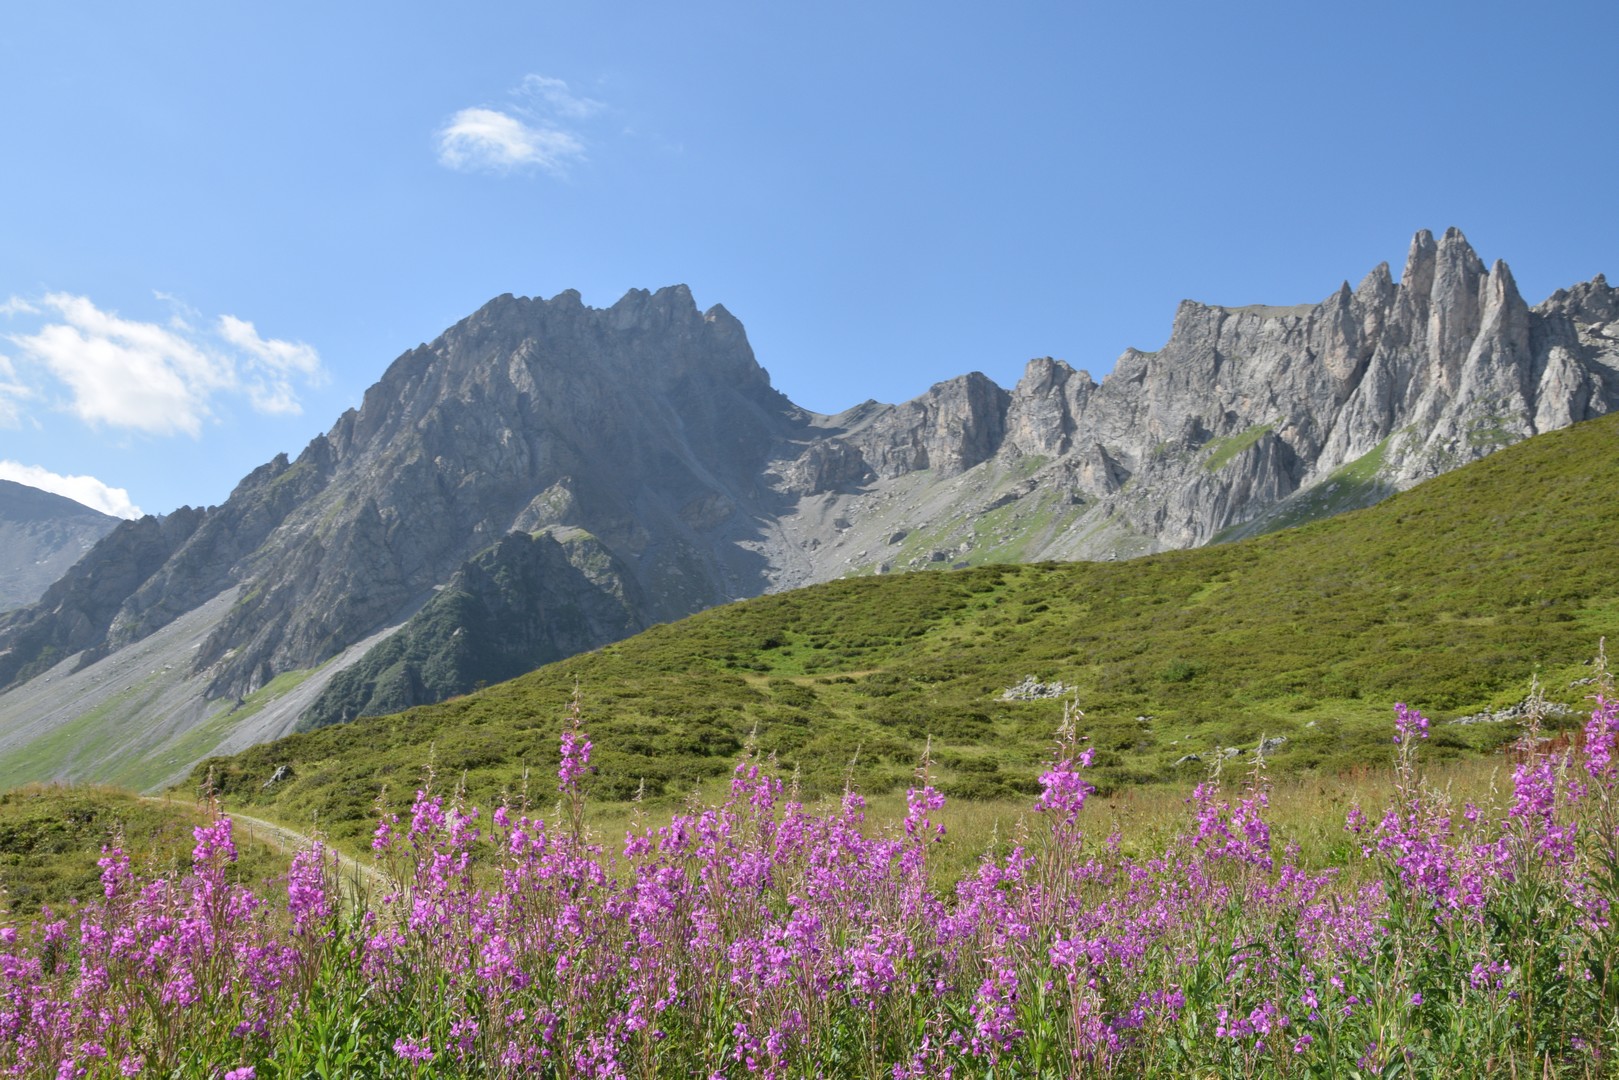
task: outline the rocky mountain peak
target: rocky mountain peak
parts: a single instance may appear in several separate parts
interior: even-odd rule
[[[1431,293],[1437,256],[1437,245],[1431,232],[1425,228],[1414,234],[1400,279],[1401,290],[1412,299],[1426,299]]]
[[[650,582],[645,618],[666,620],[765,586],[756,567],[705,536],[743,518],[768,450],[799,414],[771,388],[738,322],[720,307],[700,314],[686,286],[630,291],[609,309],[587,308],[574,291],[544,301],[502,294],[434,340],[400,355],[361,401],[293,462],[282,454],[253,472],[185,537],[123,595],[104,597],[92,630],[71,640],[114,644],[150,633],[178,613],[163,597],[183,597],[180,611],[235,584],[243,596],[195,654],[215,693],[248,694],[279,671],[316,665],[352,641],[405,617],[471,557],[518,525],[546,517],[532,505],[548,492],[566,492],[568,521],[605,540]]]
[[[988,459],[998,449],[1004,433],[1009,394],[979,371],[935,384],[921,396],[901,405],[883,407],[846,432],[844,439],[859,450],[873,474],[890,478],[929,468],[943,478],[956,475]]]
[[[1357,295],[1364,296],[1380,296],[1394,285],[1389,262],[1385,261],[1378,264],[1374,269],[1367,273],[1356,289]]]
[[[1619,363],[1610,340],[1592,335],[1605,316],[1608,291],[1594,282],[1558,294],[1541,309],[1528,309],[1505,262],[1486,265],[1459,229],[1449,227],[1437,240],[1428,229],[1415,233],[1398,283],[1383,262],[1351,289],[1347,282],[1318,304],[1228,307],[1185,300],[1177,306],[1169,342],[1155,353],[1127,350],[1099,386],[1051,357],[1032,360],[1007,400],[1004,424],[935,388],[921,398],[882,413],[893,430],[871,423],[845,436],[862,458],[844,461],[844,475],[857,476],[864,464],[881,484],[933,466],[938,455],[918,451],[921,431],[938,430],[939,415],[959,440],[970,430],[991,434],[988,442],[956,458],[944,476],[976,476],[979,470],[1058,458],[1036,473],[1043,483],[1067,485],[1068,513],[1095,524],[1048,539],[1047,556],[1076,557],[1199,543],[1264,520],[1294,502],[1339,508],[1361,504],[1537,431],[1605,411],[1619,398]],[[1558,317],[1571,344],[1553,347]],[[1312,495],[1324,485],[1332,497]]]
[[[715,332],[725,338],[731,338],[745,342],[746,338],[745,331],[741,322],[721,304],[715,303],[703,313],[703,320]]]

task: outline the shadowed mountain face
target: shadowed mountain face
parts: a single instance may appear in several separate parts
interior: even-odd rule
[[[1168,344],[1156,354],[1128,351],[1100,384],[1059,360],[1036,359],[1010,391],[973,372],[901,405],[864,404],[832,418],[804,412],[771,388],[737,321],[720,306],[699,313],[685,287],[631,292],[609,309],[588,309],[572,291],[547,300],[500,297],[438,338],[399,357],[364,399],[294,460],[280,457],[246,477],[223,506],[121,525],[34,606],[0,618],[0,686],[18,684],[76,653],[81,682],[129,647],[233,589],[199,646],[171,663],[196,702],[195,723],[219,713],[207,703],[248,700],[282,673],[312,670],[326,692],[298,713],[319,724],[427,700],[732,599],[846,575],[978,562],[1119,557],[1244,535],[1358,506],[1533,434],[1607,412],[1619,401],[1619,295],[1600,277],[1528,308],[1503,262],[1487,269],[1458,231],[1416,235],[1398,283],[1385,265],[1314,306],[1228,308],[1182,303]],[[382,628],[405,627],[364,661],[343,651]],[[275,735],[299,719],[286,714],[254,737]],[[492,548],[514,531],[537,542]],[[38,738],[40,717],[15,719]]]
[[[0,612],[33,603],[98,541],[118,524],[118,519],[85,506],[70,499],[10,481],[0,480]]]
[[[246,477],[222,506],[125,524],[58,583],[44,602],[0,622],[0,686],[27,679],[73,653],[80,668],[113,656],[226,590],[239,590],[228,611],[183,665],[205,700],[235,701],[258,691],[278,673],[316,667],[366,635],[407,618],[483,551],[511,532],[557,534],[545,547],[555,587],[585,592],[580,627],[554,636],[542,654],[570,653],[730,599],[760,593],[772,585],[769,565],[743,542],[782,510],[784,496],[763,482],[772,448],[809,419],[772,389],[738,322],[719,306],[699,313],[684,286],[649,293],[634,290],[608,310],[587,309],[571,291],[548,301],[500,297],[429,344],[398,358],[363,400],[293,461],[281,456]],[[511,576],[515,588],[535,578],[527,572]]]
[[[565,527],[593,535],[619,559],[640,589],[639,620],[671,620],[732,596],[756,594],[769,586],[768,567],[733,542],[754,516],[771,511],[779,498],[759,481],[770,450],[798,415],[754,361],[740,324],[720,307],[700,314],[682,287],[628,295],[610,310],[585,309],[571,291],[549,301],[499,298],[434,342],[401,356],[351,413],[293,462],[274,462],[242,495],[261,499],[280,487],[297,486],[302,493],[266,537],[232,567],[232,576],[252,584],[195,661],[218,693],[248,694],[281,670],[313,666],[362,635],[416,608],[471,558],[509,533]]]

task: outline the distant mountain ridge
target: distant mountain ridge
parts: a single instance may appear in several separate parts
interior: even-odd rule
[[[246,477],[223,506],[122,525],[34,606],[0,618],[0,686],[19,687],[69,656],[80,658],[52,674],[92,709],[101,666],[210,606],[205,635],[118,706],[139,730],[140,701],[164,703],[164,724],[106,759],[162,761],[175,736],[211,722],[228,742],[274,737],[306,715],[316,724],[421,702],[471,687],[479,661],[450,628],[441,590],[481,611],[483,632],[500,638],[532,606],[570,613],[556,631],[524,627],[532,664],[736,598],[842,576],[978,562],[1117,557],[1205,543],[1360,506],[1533,434],[1611,411],[1619,400],[1619,294],[1600,277],[1528,307],[1503,262],[1487,269],[1459,231],[1415,236],[1398,283],[1386,264],[1314,306],[1226,308],[1183,302],[1167,345],[1155,354],[1129,350],[1100,384],[1060,360],[1035,359],[1011,391],[973,372],[897,406],[869,402],[832,417],[801,410],[772,388],[738,321],[719,305],[700,313],[685,286],[629,293],[610,309],[587,308],[571,290],[549,300],[502,297],[395,361],[362,402],[294,460],[280,457]],[[0,697],[0,759],[61,726],[11,690]],[[298,672],[298,711],[265,698],[278,679]],[[398,625],[403,634],[366,659],[354,644]],[[489,553],[511,532],[548,539],[538,548]],[[250,701],[251,723],[227,720]]]
[[[0,613],[38,601],[45,590],[93,547],[96,542],[117,526],[119,519],[59,495],[10,481],[0,479]]]

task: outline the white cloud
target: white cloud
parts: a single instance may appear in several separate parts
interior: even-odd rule
[[[523,166],[535,166],[556,174],[564,172],[568,163],[584,157],[583,143],[571,133],[554,128],[530,126],[517,118],[497,110],[477,107],[460,110],[438,134],[438,161],[445,166],[462,171],[506,172]]]
[[[306,383],[319,385],[326,379],[317,351],[306,343],[260,338],[253,323],[227,314],[218,319],[219,335],[243,352],[250,360],[245,387],[256,410],[268,414],[298,414],[302,412],[291,380],[294,375],[302,376]]]
[[[96,308],[87,298],[58,293],[45,296],[44,304],[65,320],[41,327],[36,334],[15,336],[12,340],[30,357],[40,362],[72,391],[72,410],[88,423],[135,429],[162,435],[183,432],[196,436],[210,412],[208,402],[213,393],[233,385],[236,376],[230,357],[210,355],[180,333],[154,324],[124,320]]]
[[[562,176],[570,164],[586,159],[585,143],[575,127],[608,108],[604,103],[573,93],[564,80],[532,73],[510,92],[517,103],[504,109],[482,106],[460,109],[436,135],[438,162],[455,170],[505,173],[531,167]]]
[[[60,495],[107,514],[124,518],[137,518],[143,515],[141,509],[133,504],[126,489],[111,487],[93,476],[58,474],[39,467],[26,465],[10,460],[0,460],[0,478]]]
[[[39,314],[39,309],[22,298],[12,296],[0,302],[0,315],[9,316],[17,314]]]
[[[325,378],[317,352],[304,343],[261,338],[251,323],[229,316],[221,316],[212,335],[195,329],[178,314],[165,326],[125,319],[99,309],[88,298],[53,292],[39,303],[60,320],[41,326],[33,333],[11,335],[23,358],[42,366],[70,391],[69,410],[89,424],[136,430],[156,435],[200,434],[203,423],[213,417],[213,401],[223,393],[246,393],[254,410],[275,415],[299,411],[293,378],[313,385]]]

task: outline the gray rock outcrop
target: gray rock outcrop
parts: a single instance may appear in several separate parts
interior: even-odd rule
[[[108,630],[124,605],[153,575],[159,573],[195,531],[204,516],[203,511],[184,508],[162,518],[151,516],[121,523],[45,592],[37,604],[0,616],[0,688],[32,678],[58,662],[80,654],[92,654],[106,646]]]
[[[1602,277],[1557,293],[1536,308],[1526,305],[1505,262],[1487,268],[1457,229],[1437,240],[1425,230],[1414,237],[1398,282],[1386,264],[1314,305],[1226,307],[1183,301],[1167,344],[1155,353],[1127,350],[1102,382],[1051,357],[1030,361],[1020,382],[1004,396],[968,375],[903,406],[867,406],[824,421],[825,435],[859,449],[863,460],[842,462],[846,476],[867,467],[877,480],[853,495],[800,485],[792,494],[831,504],[799,520],[840,517],[857,522],[881,506],[877,528],[817,536],[815,578],[839,568],[826,562],[842,554],[853,567],[895,518],[936,521],[926,537],[932,548],[1004,551],[1011,537],[1021,535],[1017,558],[1109,558],[1234,538],[1360,506],[1533,434],[1606,413],[1619,403],[1619,294]],[[975,527],[973,510],[999,506],[1010,493],[1029,511],[988,536]],[[929,482],[905,482],[908,475],[931,468]]]

